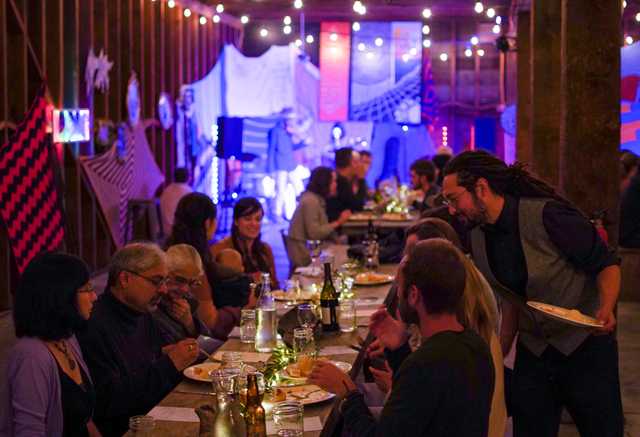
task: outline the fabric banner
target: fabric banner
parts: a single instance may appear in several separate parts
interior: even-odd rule
[[[223,115],[238,117],[260,117],[279,113],[286,108],[293,108],[295,104],[293,59],[296,55],[290,46],[271,46],[261,57],[246,57],[231,45],[225,46],[223,63],[225,80],[223,89],[227,113]]]
[[[350,30],[351,24],[347,22],[322,22],[320,34],[320,98],[319,119],[323,121],[345,121],[348,117],[349,83],[349,63],[351,46]]]
[[[44,94],[47,87],[43,84],[25,118],[16,129],[11,139],[0,148],[0,215],[6,226],[10,244],[19,272],[23,272],[30,261],[41,252],[57,250],[64,240],[64,224],[61,197],[57,187],[53,164],[55,152],[52,148],[51,135],[47,133],[47,104]]]
[[[92,186],[110,229],[114,243],[119,247],[124,244],[126,219],[129,199],[152,199],[159,185],[163,183],[164,177],[157,165],[151,152],[146,138],[144,124],[140,122],[135,128],[126,128],[125,137],[125,154],[119,157],[116,144],[103,154],[92,158],[81,158],[80,162]]]
[[[217,124],[218,117],[223,116],[222,72],[222,65],[219,61],[210,72],[202,79],[189,85],[193,91],[194,103],[193,101],[194,112],[201,135],[209,141],[212,139],[212,126]],[[224,57],[224,51],[219,58]]]

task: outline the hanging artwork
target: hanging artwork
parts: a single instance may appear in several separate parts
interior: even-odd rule
[[[93,48],[91,48],[88,55],[85,70],[86,95],[89,96],[91,93],[93,88],[95,88],[102,92],[108,91],[109,87],[109,70],[113,67],[113,62],[109,62],[109,61],[103,50],[101,50],[99,56],[96,58]]]
[[[129,125],[134,128],[140,121],[140,110],[141,112],[140,104],[139,83],[135,71],[132,71],[129,80],[127,90],[127,99],[126,97],[127,104]]]
[[[160,95],[157,107],[158,114],[158,118],[163,129],[168,130],[172,127],[174,122],[173,111],[172,103],[171,98],[168,93],[162,92]]]

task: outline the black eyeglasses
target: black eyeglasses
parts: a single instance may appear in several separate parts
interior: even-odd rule
[[[155,278],[145,276],[134,271],[128,270],[123,270],[141,278],[144,279],[153,285],[157,288],[159,288],[168,284],[169,278],[167,277]]]
[[[198,278],[194,278],[190,279],[179,276],[175,276],[170,278],[171,281],[180,286],[188,286],[192,288],[196,288],[201,286],[202,285],[202,281]]]

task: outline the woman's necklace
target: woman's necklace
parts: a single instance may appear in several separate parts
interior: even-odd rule
[[[76,366],[76,361],[72,354],[69,352],[68,347],[65,341],[63,340],[59,342],[58,341],[54,342],[52,342],[53,346],[62,353],[63,353],[67,360],[69,364],[69,366],[72,371],[75,370]]]

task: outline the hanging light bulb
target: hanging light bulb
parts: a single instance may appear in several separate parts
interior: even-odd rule
[[[296,47],[301,47],[302,45],[302,41],[300,39],[296,39],[295,42]]]
[[[314,38],[312,34],[306,36],[306,41],[308,44],[312,44],[314,42]]]
[[[478,49],[477,52],[478,56],[483,57],[485,54],[485,50],[483,49]]]
[[[502,17],[500,16],[496,16],[495,21],[495,23],[500,25],[501,23],[502,25]]]
[[[484,10],[484,6],[482,2],[478,1],[477,1],[474,6],[474,10],[477,14],[481,14]]]
[[[360,51],[365,51],[366,49],[366,45],[364,43],[360,43],[357,45],[357,49]]]
[[[217,24],[218,23],[222,20],[221,19],[219,15],[215,14],[212,18],[212,21]]]
[[[170,0],[167,2],[167,6],[170,8],[174,8],[175,6],[175,2],[174,0]]]
[[[183,15],[188,18],[189,17],[191,16],[191,10],[189,8],[185,8],[183,12]]]
[[[422,28],[422,32],[425,36],[426,35],[430,34],[430,26],[425,24]]]
[[[218,4],[216,7],[216,12],[219,13],[223,13],[224,11],[224,5],[222,4]]]
[[[439,55],[439,59],[443,62],[446,62],[448,59],[448,54],[446,53],[442,53]]]
[[[634,41],[632,37],[630,36],[626,36],[625,39],[626,44],[629,45],[633,44]]]
[[[288,25],[285,25],[283,28],[283,32],[285,35],[289,35],[292,31],[292,27]]]
[[[199,18],[199,22],[201,25],[205,25],[207,21],[206,17],[202,16]]]
[[[249,21],[249,17],[246,15],[242,15],[244,16],[241,16],[240,20],[242,24],[247,24]]]
[[[472,36],[470,39],[470,43],[475,46],[476,44],[477,46],[479,42],[479,38],[476,36]]]
[[[412,47],[409,52],[410,55],[413,56],[417,56],[418,51],[417,50],[415,47]]]
[[[294,4],[294,8],[299,9],[301,9],[303,6],[303,1],[301,0],[295,0],[293,6]]]
[[[358,23],[357,21],[352,24],[352,29],[354,32],[358,32],[359,31],[361,27],[359,21]]]
[[[492,32],[495,34],[499,34],[501,31],[501,26],[497,24],[495,24],[492,28]]]
[[[267,37],[269,33],[267,29],[265,28],[261,28],[259,33],[262,38],[266,38]]]
[[[473,53],[471,49],[469,48],[468,48],[464,51],[464,55],[467,57],[471,57]]]
[[[285,16],[283,19],[283,23],[286,25],[291,25],[291,23],[292,21],[290,16]]]
[[[423,42],[423,47],[426,48],[430,48],[431,46],[431,40],[429,39],[424,39]]]
[[[376,39],[375,37],[374,43],[377,47],[381,47],[382,46],[384,42],[382,38],[381,37],[377,37]]]
[[[338,36],[337,33],[331,33],[329,37],[330,40],[334,42],[338,40]]]
[[[488,8],[486,12],[487,17],[490,18],[494,18],[496,14],[496,12],[494,8]]]
[[[423,8],[422,14],[423,18],[427,19],[431,18],[432,14],[432,12],[430,8],[425,8],[424,10]]]

